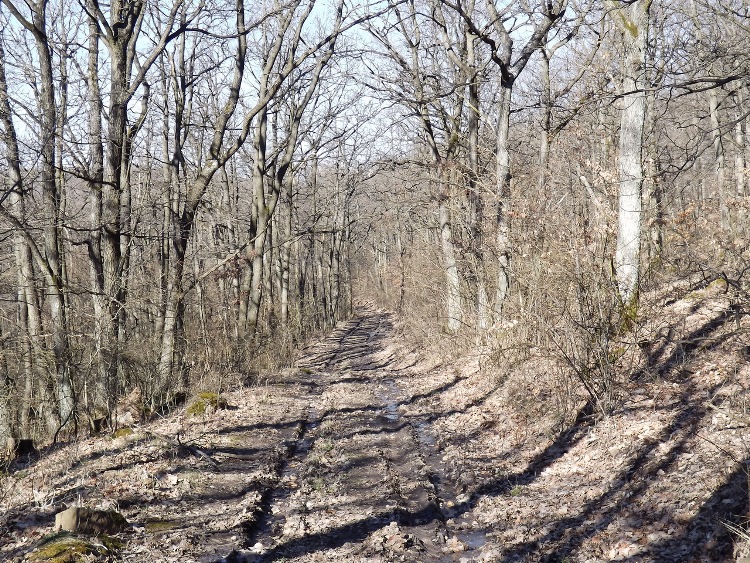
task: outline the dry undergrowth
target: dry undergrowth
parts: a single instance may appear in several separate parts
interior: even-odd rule
[[[702,283],[697,279],[677,283],[642,297],[645,322],[621,337],[613,374],[618,399],[609,416],[598,416],[577,381],[552,354],[534,348],[510,370],[498,365],[494,387],[486,363],[443,393],[423,410],[448,413],[435,422],[447,457],[455,464],[456,474],[476,502],[472,512],[502,547],[503,560],[523,560],[614,561],[723,561],[748,552],[750,545],[736,531],[745,529],[748,506],[747,476],[750,447],[750,314],[723,280]],[[450,382],[451,366],[445,367],[444,383]],[[423,394],[430,383],[418,383]]]
[[[397,330],[388,338],[383,357],[388,358],[401,398],[397,410],[402,419],[429,426],[445,475],[458,490],[456,516],[483,544],[472,552],[475,561],[728,561],[748,553],[750,546],[736,530],[744,530],[748,511],[747,476],[750,422],[750,318],[730,289],[721,282],[699,284],[688,281],[643,297],[648,319],[633,336],[622,339],[629,347],[616,371],[619,401],[609,416],[595,416],[585,394],[549,355],[533,349],[505,371],[493,364],[487,354],[448,354],[412,344]],[[125,555],[158,561],[199,561],[199,554],[219,553],[257,513],[264,486],[273,481],[273,458],[261,455],[295,434],[287,421],[302,418],[311,398],[289,372],[286,384],[242,390],[226,396],[231,409],[192,418],[178,413],[120,438],[91,439],[47,453],[40,461],[4,477],[0,506],[0,559],[20,558],[49,530],[54,512],[72,503],[122,511],[136,526],[127,536]],[[228,464],[239,455],[253,471],[219,471],[194,451],[152,438],[154,434],[166,435]],[[308,550],[298,561],[313,561],[335,555]],[[460,559],[461,542],[454,538],[456,557]],[[314,492],[321,503],[324,487]]]

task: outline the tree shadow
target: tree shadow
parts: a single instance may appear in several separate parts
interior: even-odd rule
[[[698,512],[692,519],[681,534],[649,546],[648,552],[642,555],[652,556],[656,560],[676,559],[685,561],[702,556],[713,561],[724,561],[733,560],[736,535],[724,524],[725,522],[743,527],[747,522],[747,517],[750,506],[748,492],[748,465],[750,458],[746,458],[743,463],[737,463],[735,469],[703,504]],[[703,542],[696,542],[695,538],[703,538]]]
[[[666,334],[662,335],[658,344],[640,345],[646,357],[645,365],[631,373],[631,381],[655,378],[666,378],[674,368],[686,365],[700,352],[713,349],[733,336],[735,332],[726,332],[722,334],[716,334],[729,322],[737,319],[738,311],[734,308],[729,306],[688,334],[674,341],[674,326],[669,327]],[[670,345],[674,345],[669,352]],[[700,307],[696,304],[695,310]]]
[[[587,503],[573,516],[556,521],[551,529],[539,539],[522,543],[505,552],[502,561],[522,561],[546,551],[543,561],[561,561],[574,553],[585,541],[606,528],[618,517],[629,512],[630,504],[645,495],[651,484],[661,472],[666,472],[688,448],[688,444],[695,434],[697,428],[707,413],[705,407],[694,400],[696,395],[691,385],[681,396],[682,404],[691,405],[678,414],[670,424],[663,428],[658,439],[652,441],[640,448],[629,464],[612,481],[612,486],[603,494]],[[681,436],[667,453],[659,458],[658,462],[651,460],[653,451],[662,443],[669,441],[675,435]]]

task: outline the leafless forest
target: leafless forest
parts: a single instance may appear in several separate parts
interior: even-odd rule
[[[532,397],[564,427],[585,404],[589,416],[603,420],[624,405],[630,381],[651,382],[664,375],[651,362],[674,344],[675,326],[658,325],[654,311],[676,300],[676,292],[720,290],[737,333],[747,331],[750,203],[750,9],[743,0],[532,0],[513,2],[490,0],[285,1],[117,0],[0,0],[0,441],[31,439],[39,446],[118,428],[123,402],[135,404],[145,420],[171,411],[202,390],[217,392],[262,384],[291,363],[296,350],[350,318],[358,302],[394,311],[406,340],[425,349],[478,355],[487,380],[501,386],[504,375],[532,362],[550,376],[545,391]],[[671,370],[685,355],[667,361]],[[518,405],[530,399],[518,390]]]
[[[165,499],[191,479],[193,491],[222,478],[229,491],[255,461],[268,464],[246,504],[210,511],[251,516],[192,527],[178,560],[215,561],[232,543],[265,560],[436,560],[456,561],[466,549],[476,561],[550,560],[719,561],[737,555],[747,513],[747,443],[750,342],[750,8],[744,0],[265,0],[109,0],[0,0],[0,439],[11,462],[21,442],[48,449],[50,469],[0,472],[0,499],[16,522],[0,535],[0,556],[22,555],[31,524],[18,524],[29,506],[40,527],[85,488],[69,489],[48,471],[80,464],[59,446],[66,443],[110,472],[109,488],[129,462],[109,460],[89,436],[106,436],[135,422],[155,425],[114,453],[153,463],[145,444],[155,436],[193,461],[178,469],[147,469],[151,493],[123,504],[128,519],[147,521],[145,504],[161,518],[176,518]],[[229,407],[224,394],[237,404],[221,418],[169,418],[201,396],[213,410]],[[128,548],[132,562],[163,549],[146,529]],[[372,504],[366,521],[335,504],[332,490]],[[399,485],[423,467],[430,469],[410,498]],[[382,457],[356,466],[347,461],[374,450]],[[304,510],[288,500],[305,493]],[[90,482],[91,495],[110,489]]]

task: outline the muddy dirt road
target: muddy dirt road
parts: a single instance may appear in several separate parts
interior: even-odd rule
[[[410,368],[390,353],[385,341],[392,337],[392,319],[385,313],[361,310],[356,317],[305,353],[296,365],[307,396],[307,416],[281,468],[278,483],[266,496],[259,519],[245,530],[247,551],[239,552],[245,560],[342,561],[455,561],[472,559],[486,545],[483,531],[474,528],[464,505],[469,497],[458,492],[439,453],[427,416],[406,416],[401,407],[420,398],[406,394],[400,382]]]
[[[53,449],[31,464],[15,467],[3,477],[0,499],[0,561],[44,560],[37,557],[55,537],[51,529],[56,513],[71,506],[119,510],[131,524],[114,551],[95,542],[87,547],[101,561],[172,563],[182,562],[349,561],[491,561],[486,534],[471,517],[473,506],[455,459],[445,461],[432,426],[436,396],[467,377],[439,372],[427,382],[424,376],[442,361],[425,362],[424,355],[397,342],[391,314],[362,306],[351,320],[340,324],[327,336],[300,352],[294,366],[256,385],[225,393],[225,408],[209,408],[196,414],[192,405],[157,420],[137,424],[109,436],[98,436]]]
[[[392,315],[371,307],[360,307],[352,319],[298,354],[293,366],[250,387],[241,387],[242,374],[221,374],[224,406],[195,413],[192,405],[156,419],[46,450],[40,458],[0,471],[0,562],[53,561],[40,557],[57,537],[53,530],[55,514],[71,506],[118,510],[131,525],[106,547],[99,538],[78,538],[91,561],[135,563],[388,562],[548,562],[663,561],[669,563],[734,561],[750,549],[738,541],[724,523],[748,521],[747,464],[728,463],[726,458],[747,460],[747,427],[733,422],[746,415],[750,370],[747,366],[748,333],[731,332],[743,337],[734,357],[729,350],[716,350],[710,369],[694,367],[694,377],[630,384],[629,399],[620,411],[595,423],[583,400],[578,413],[568,411],[562,431],[551,388],[557,373],[542,359],[512,373],[480,369],[481,355],[459,357],[419,348],[399,337]],[[722,411],[706,406],[706,397],[726,400]],[[718,371],[715,366],[736,357],[736,368]]]

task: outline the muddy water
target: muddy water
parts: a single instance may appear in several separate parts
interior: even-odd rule
[[[485,530],[475,529],[476,524],[466,513],[467,504],[470,499],[465,495],[459,494],[455,487],[445,476],[445,464],[437,447],[435,435],[428,420],[424,419],[410,419],[405,422],[410,428],[434,490],[434,500],[440,508],[441,532],[445,540],[456,539],[463,547],[461,557],[470,558],[473,551],[481,550],[487,543],[487,536]],[[402,419],[399,409],[403,397],[396,381],[390,377],[381,381],[382,389],[379,397],[384,404],[384,416],[390,423],[400,423]],[[439,560],[452,561],[452,557],[444,554]]]
[[[400,421],[398,395],[399,389],[393,379],[383,379],[384,390],[379,394],[379,398],[384,404],[384,415],[387,421],[394,423]]]

